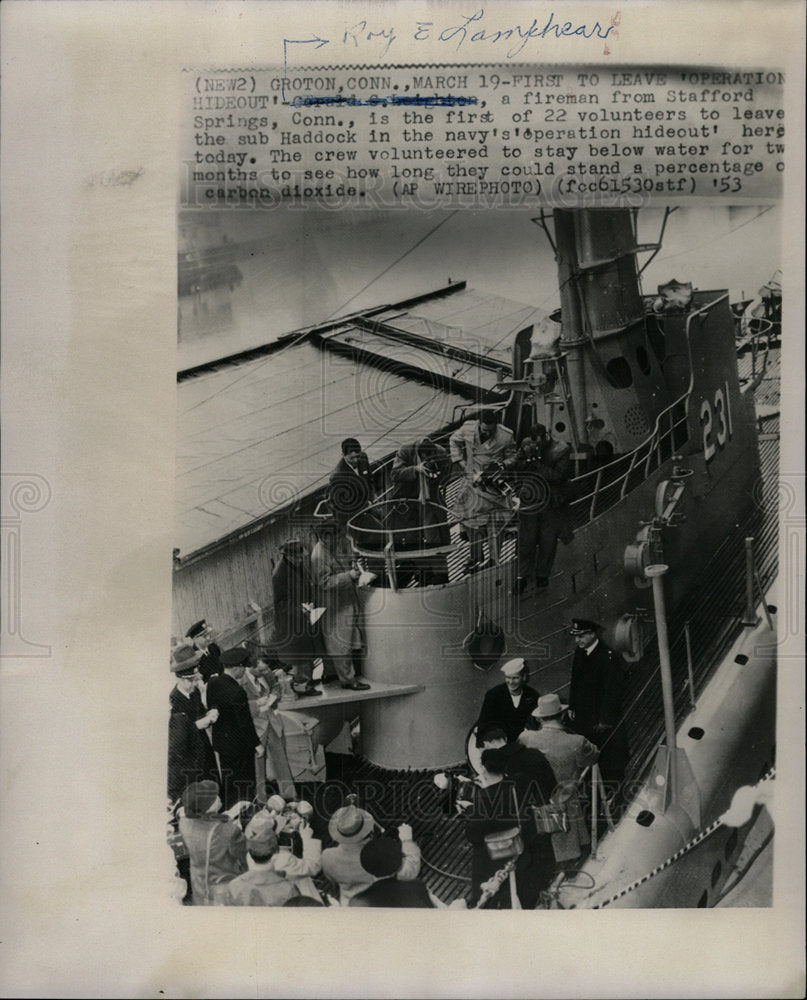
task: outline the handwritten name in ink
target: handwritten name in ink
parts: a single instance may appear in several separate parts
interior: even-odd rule
[[[486,46],[497,46],[508,60],[518,55],[532,39],[560,39],[571,37],[606,39],[613,33],[616,37],[620,16],[619,11],[605,28],[597,19],[592,24],[558,19],[553,10],[545,21],[536,18],[527,26],[520,24],[499,24],[489,17],[483,7],[472,13],[460,16],[458,23],[443,26],[433,21],[417,20],[398,34],[394,25],[375,24],[367,18],[361,18],[346,26],[344,31],[330,39],[317,36],[306,39],[284,39],[284,56],[288,56],[288,45],[313,45],[318,49],[330,44],[354,50],[362,50],[364,57],[375,48],[375,55],[380,59],[388,54],[397,40],[402,37],[415,42],[434,41],[444,43],[457,51],[470,46],[480,49]]]

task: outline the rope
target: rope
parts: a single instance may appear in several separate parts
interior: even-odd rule
[[[708,827],[697,835],[674,854],[659,865],[605,901],[594,905],[591,909],[598,909],[606,907],[612,903],[623,898],[631,892],[643,885],[676,862],[710,836],[722,825],[722,821],[719,817]],[[775,767],[772,767],[759,781],[767,780],[775,774]]]

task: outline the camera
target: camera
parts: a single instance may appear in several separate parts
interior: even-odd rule
[[[435,774],[434,783],[444,794],[444,804],[447,812],[452,812],[456,809],[463,810],[472,804],[474,800],[475,780],[466,773],[461,771],[446,771]]]

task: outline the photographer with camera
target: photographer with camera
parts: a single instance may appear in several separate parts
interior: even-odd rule
[[[464,474],[466,488],[460,491],[455,502],[455,513],[462,522],[470,541],[470,558],[467,571],[472,572],[485,567],[482,543],[491,513],[499,520],[509,519],[513,510],[509,491],[501,473],[512,465],[516,452],[512,431],[500,424],[498,412],[486,409],[479,412],[478,418],[465,421],[450,437],[450,453],[454,471]]]

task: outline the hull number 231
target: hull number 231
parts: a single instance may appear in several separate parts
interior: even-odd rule
[[[704,461],[709,462],[714,456],[718,449],[722,450],[731,438],[733,433],[728,385],[724,382],[724,386],[720,387],[715,391],[713,403],[707,398],[702,401],[700,411],[700,418],[703,434]]]

